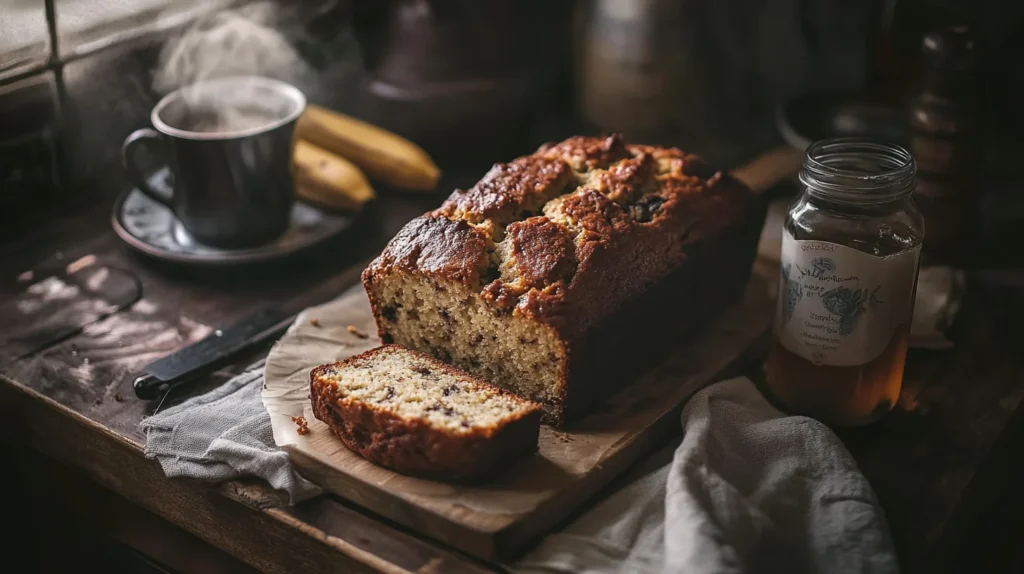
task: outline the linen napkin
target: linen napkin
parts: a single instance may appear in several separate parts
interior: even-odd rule
[[[748,378],[734,378],[711,385],[693,396],[682,411],[683,438],[654,456],[640,472],[642,476],[587,512],[563,531],[549,535],[540,546],[509,568],[519,573],[584,573],[643,572],[732,574],[745,572],[830,573],[898,573],[898,565],[883,513],[871,489],[842,443],[827,426],[807,417],[786,416],[769,404]]]
[[[290,462],[287,454],[275,445],[269,416],[261,400],[264,364],[260,362],[208,393],[195,397],[143,420],[140,427],[146,437],[145,456],[158,461],[168,477],[187,477],[212,482],[221,482],[244,476],[262,477],[274,488],[285,492],[292,504],[319,494],[321,489],[298,474]]]

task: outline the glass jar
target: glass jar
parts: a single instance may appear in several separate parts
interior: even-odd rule
[[[829,424],[844,426],[867,424],[893,409],[900,393],[909,336],[924,227],[923,219],[910,197],[915,187],[916,162],[910,153],[898,145],[858,139],[837,139],[816,142],[808,148],[800,176],[804,191],[790,209],[783,230],[778,305],[767,372],[767,389],[783,407],[793,412],[811,416]]]

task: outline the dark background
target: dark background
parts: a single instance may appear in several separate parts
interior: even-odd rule
[[[970,22],[978,37],[981,108],[989,170],[1008,170],[1016,167],[1024,121],[1022,109],[1024,77],[1020,32],[1024,30],[1024,6],[1012,0],[838,3],[808,0],[760,3],[728,2],[730,9],[752,7],[725,18],[709,9],[713,2],[690,0],[687,18],[704,15],[710,22],[682,25],[678,36],[695,37],[686,47],[705,70],[686,79],[688,96],[723,104],[709,125],[698,129],[666,121],[660,133],[625,133],[655,143],[680,144],[728,167],[780,142],[772,120],[782,97],[831,86],[882,94],[896,102],[905,101],[919,83],[921,34],[942,22]],[[478,2],[440,1],[432,4],[459,40],[449,51],[461,75],[471,77],[515,75],[526,79],[525,95],[497,111],[486,122],[452,129],[452,133],[436,138],[437,126],[415,126],[432,102],[404,116],[374,107],[366,89],[380,75],[395,75],[394,68],[381,70],[388,52],[419,46],[414,29],[397,26],[389,8],[415,2],[328,2],[305,0],[289,3],[278,23],[312,66],[331,81],[310,100],[377,122],[415,139],[435,155],[442,167],[483,170],[496,160],[534,149],[541,142],[571,133],[608,131],[581,114],[580,105],[587,88],[573,65],[579,34],[573,19],[591,3],[568,1]],[[119,165],[119,144],[129,132],[148,123],[148,112],[160,96],[150,88],[161,44],[174,30],[145,35],[68,64],[62,69],[66,91],[60,118],[54,117],[57,96],[52,72],[40,73],[10,86],[0,73],[0,241],[8,241],[55,209],[74,210],[85,203],[108,202],[128,184]],[[742,34],[766,13],[784,14],[779,21],[801,28],[800,48],[814,58],[818,48],[824,53],[801,78],[787,79],[772,60],[791,57],[755,43],[746,48],[750,58],[774,74],[770,81],[751,81],[753,95],[732,103],[736,91],[724,77],[730,55],[717,55],[713,39],[728,34],[731,25]],[[859,23],[862,40],[839,58],[839,48],[826,46],[829,29],[820,23],[840,17]],[[833,62],[863,60],[863,72],[844,76]],[[496,152],[468,142],[484,131],[485,141],[501,143]],[[655,34],[670,39],[677,35],[671,27]],[[743,73],[756,79],[761,72],[753,68]],[[663,54],[670,50],[663,45],[654,45]],[[598,46],[614,43],[599,37]]]
[[[977,189],[991,212],[1013,213],[1008,196],[1022,196],[1019,184],[1024,156],[1024,48],[1024,3],[1015,0],[858,2],[801,1],[783,2],[689,0],[686,21],[663,18],[660,28],[640,35],[651,54],[681,53],[697,64],[684,82],[687,102],[655,128],[621,129],[633,139],[684,146],[724,166],[734,165],[782,142],[775,126],[775,112],[788,99],[814,90],[853,89],[903,106],[922,83],[921,36],[942,23],[970,23],[978,37],[981,138],[986,178],[997,183]],[[289,3],[277,23],[325,82],[309,92],[311,101],[378,122],[425,145],[445,171],[464,173],[470,183],[496,161],[533,150],[538,144],[574,133],[598,133],[622,127],[602,125],[581,106],[592,87],[578,75],[580,12],[599,3],[564,0],[499,1],[451,0],[431,3],[446,24],[449,58],[442,63],[402,59],[433,40],[418,36],[415,27],[403,28],[396,6],[414,9],[417,2],[328,2],[304,0]],[[14,243],[28,230],[59,214],[105,214],[128,182],[119,160],[119,144],[131,131],[148,124],[148,113],[160,96],[151,86],[162,43],[178,30],[147,33],[62,66],[65,94],[60,95],[53,71],[43,71],[10,83],[11,73],[0,72],[0,243]],[[163,571],[155,556],[182,571],[248,572],[247,568],[103,489],[72,491],[67,488],[74,471],[22,452],[9,454],[27,462],[14,474],[0,472],[5,493],[15,493],[1,520],[15,571],[24,559],[37,571],[64,571],[87,563],[112,571]],[[416,84],[417,73],[444,79],[469,77],[493,82],[498,87],[476,99],[478,117],[465,125],[429,121],[452,111],[428,98],[398,114],[371,98],[374,82]],[[1001,513],[1012,506],[995,504],[990,514],[975,519],[989,529],[967,532],[964,550],[1013,547],[1021,530],[1002,527],[1014,519]],[[771,51],[773,23],[799,30],[798,41]],[[765,40],[722,51],[732,34],[745,39],[758,29]],[[853,44],[833,45],[831,28],[843,19]],[[610,48],[623,40],[607,30],[591,45]],[[434,205],[452,190],[443,188],[421,199],[424,206]],[[797,52],[807,60],[799,70],[784,65]],[[395,191],[379,186],[384,207]],[[148,558],[127,547],[147,548]],[[0,71],[11,63],[0,53]],[[735,61],[752,63],[738,73]],[[1004,216],[1003,226],[1020,223]]]

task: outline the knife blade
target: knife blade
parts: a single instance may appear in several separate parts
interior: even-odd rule
[[[218,330],[201,340],[153,362],[143,369],[143,373],[134,380],[133,387],[137,397],[144,400],[154,400],[160,398],[172,389],[194,381],[226,365],[248,348],[283,334],[293,322],[296,315],[287,313],[275,308],[264,308],[223,330]]]

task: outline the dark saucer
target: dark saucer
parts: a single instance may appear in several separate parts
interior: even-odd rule
[[[116,233],[133,248],[146,255],[162,260],[185,264],[215,266],[268,261],[285,257],[328,240],[352,225],[355,219],[355,215],[334,213],[300,202],[293,204],[290,227],[280,237],[263,245],[241,249],[225,249],[201,244],[191,237],[171,210],[132,187],[122,193],[115,203],[112,216],[112,225]],[[157,188],[166,187],[167,171],[162,169],[150,178]]]

